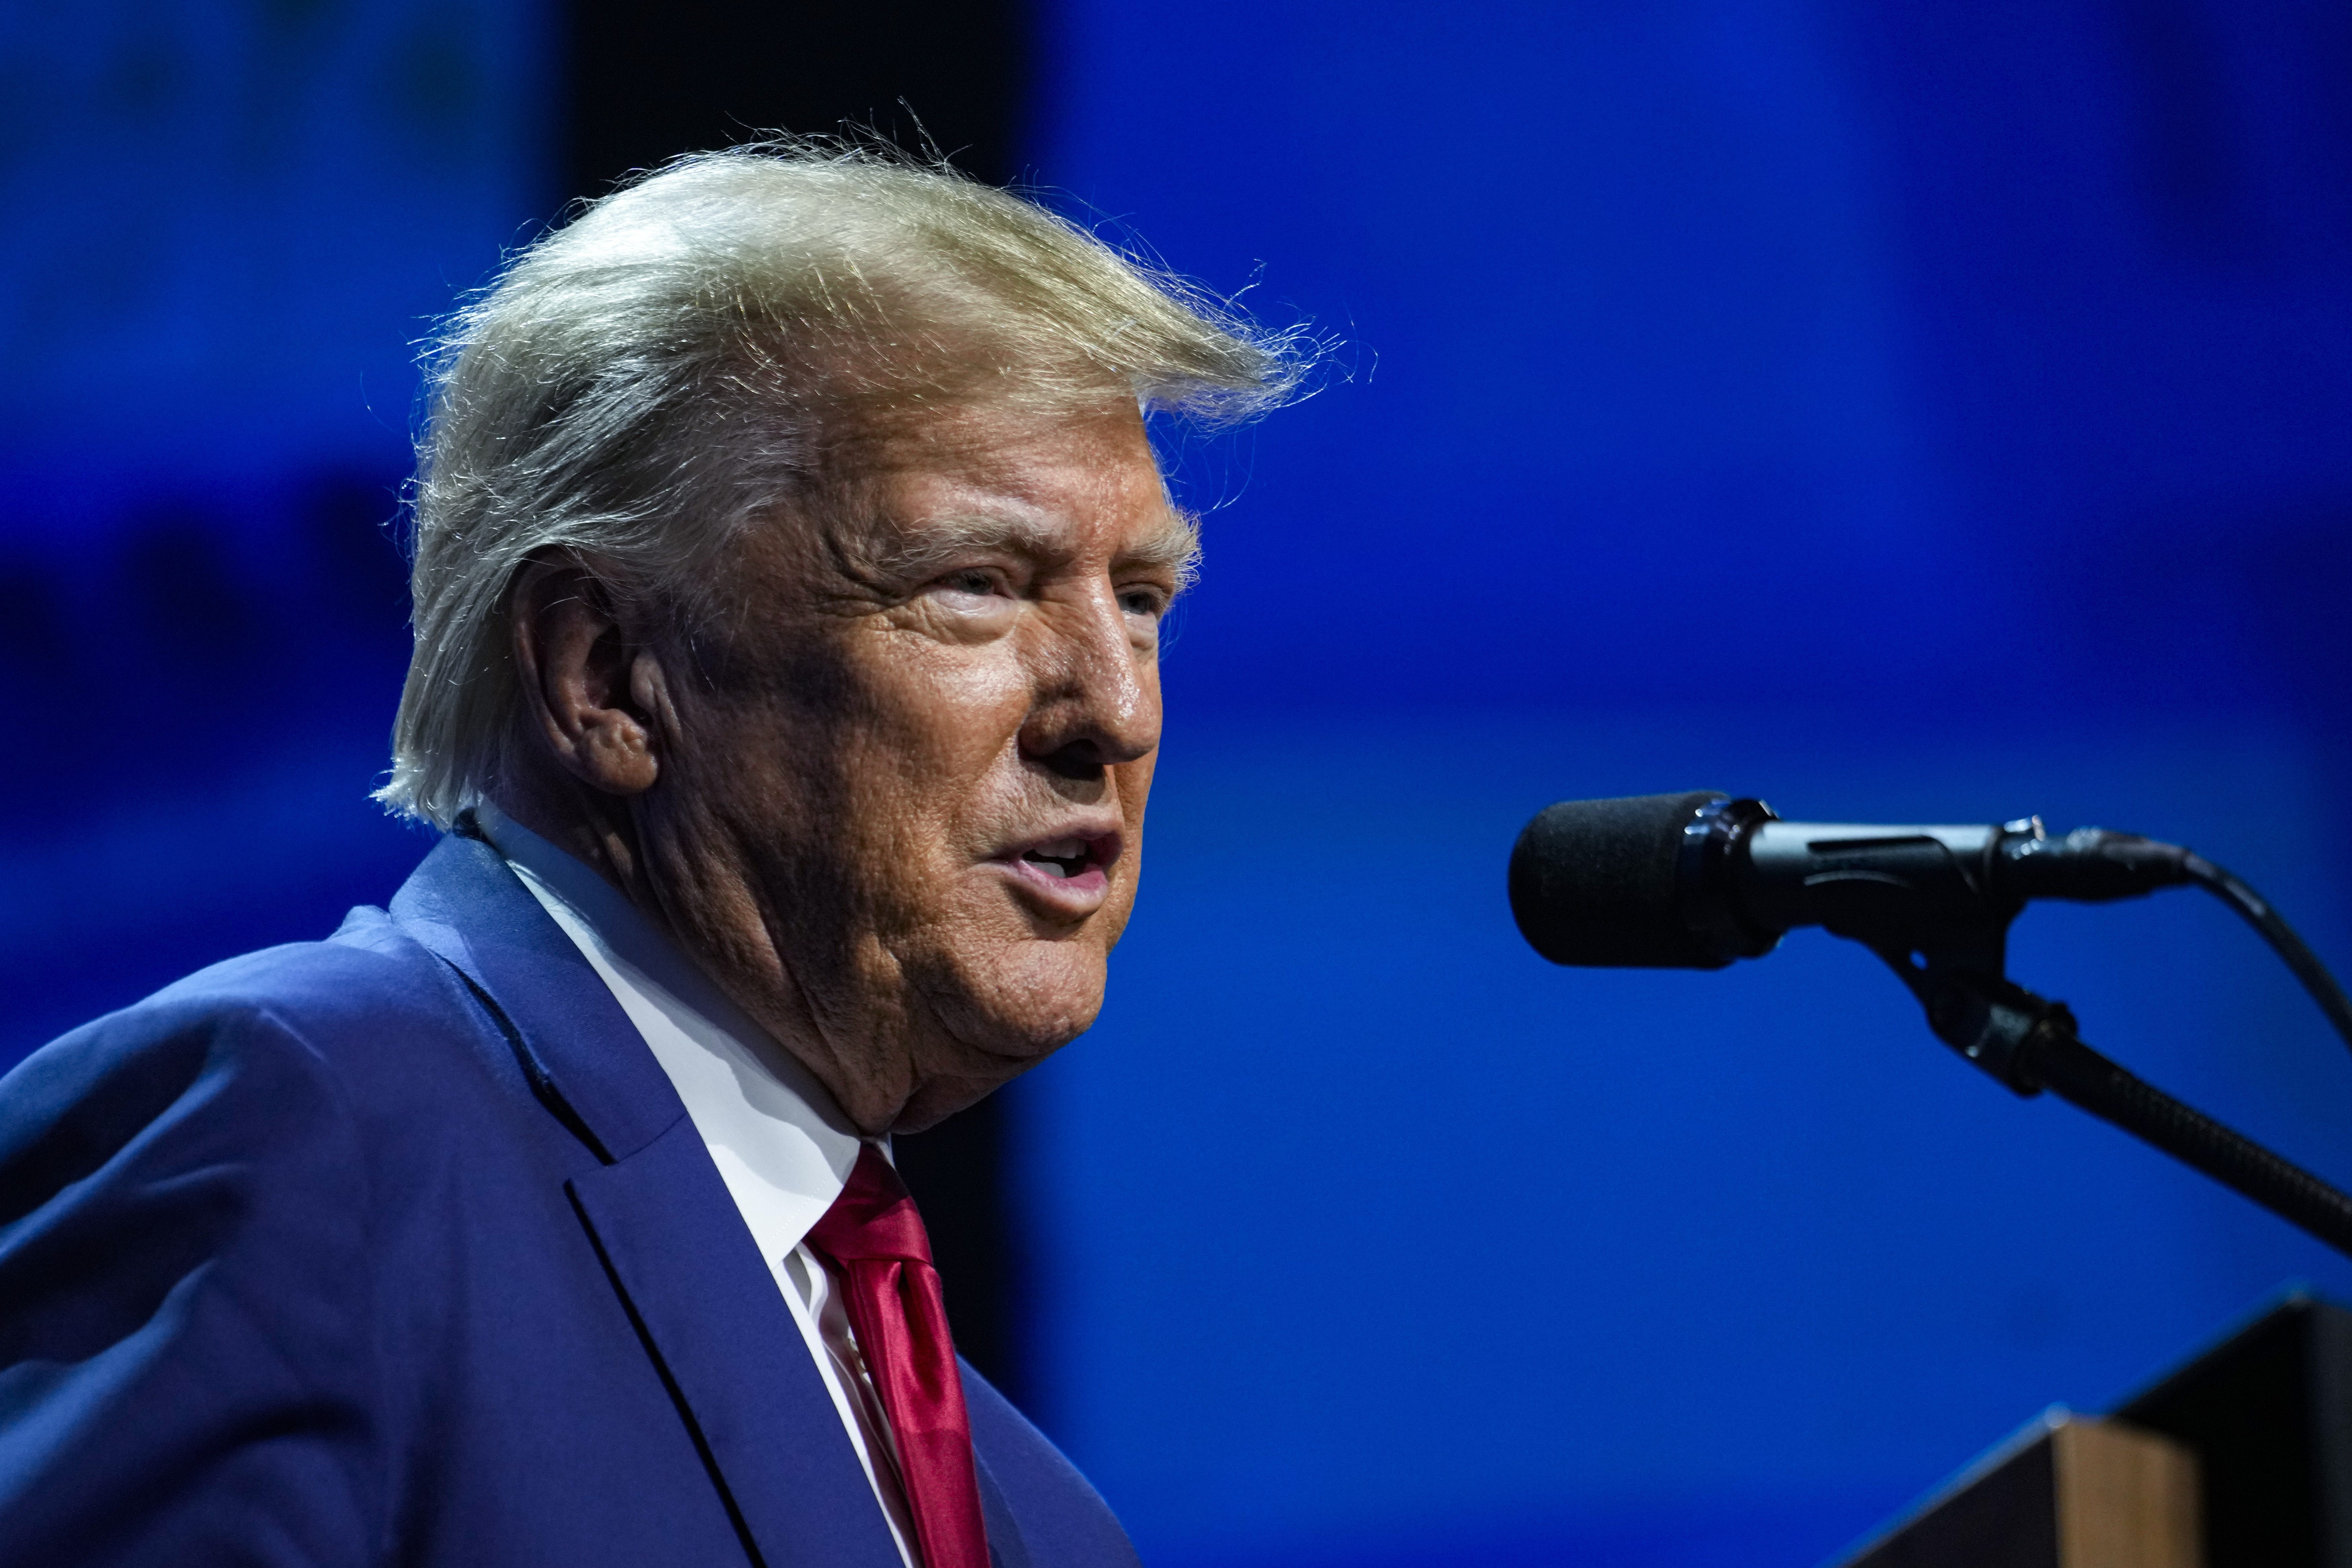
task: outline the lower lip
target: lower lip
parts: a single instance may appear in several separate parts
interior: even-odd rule
[[[1107,871],[1098,865],[1090,865],[1076,877],[1061,877],[1034,861],[1016,859],[996,862],[1008,869],[1019,883],[1076,912],[1090,912],[1101,904],[1109,886]]]

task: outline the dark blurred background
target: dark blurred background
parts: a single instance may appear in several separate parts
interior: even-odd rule
[[[1809,818],[2089,821],[2190,841],[2267,890],[2339,970],[2352,963],[2352,856],[2333,828],[2352,750],[2352,11],[2312,0],[1357,5],[630,5],[499,0],[113,0],[0,13],[0,644],[16,762],[1,772],[2,1059],[218,956],[328,931],[349,903],[383,901],[429,842],[370,805],[405,650],[396,529],[420,339],[510,248],[630,168],[761,130],[861,123],[1034,185],[1258,310],[1346,340],[1323,394],[1249,434],[1171,449],[1186,500],[1208,511],[1209,577],[1182,614],[1146,889],[1097,1031],[983,1111],[908,1142],[963,1342],[1089,1469],[1156,1564],[1803,1564],[1820,1561],[2048,1401],[2104,1405],[2293,1278],[2352,1297],[2352,1266],[2062,1104],[2017,1101],[1948,1056],[1869,956],[1815,933],[1719,976],[1550,971],[1518,944],[1501,899],[1501,860],[1524,817],[1553,797],[1723,785]],[[2222,910],[2182,896],[2133,906],[2032,910],[2012,942],[2016,977],[2073,1002],[2095,1044],[2331,1176],[2352,1184],[2352,1065],[2290,983]]]

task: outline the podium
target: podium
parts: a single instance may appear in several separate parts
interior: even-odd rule
[[[1979,1459],[1905,1517],[1842,1561],[1839,1568],[2352,1568],[2352,1311],[2298,1293],[2102,1416],[2053,1408]]]

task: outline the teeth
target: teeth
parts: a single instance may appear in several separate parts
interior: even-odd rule
[[[1091,851],[1086,840],[1068,838],[1041,845],[1024,852],[1022,858],[1024,861],[1040,866],[1057,878],[1068,878],[1079,875],[1091,858]]]

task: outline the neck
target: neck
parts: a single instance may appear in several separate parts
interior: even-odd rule
[[[904,1033],[908,1020],[884,1009],[880,1016],[852,1006],[856,1023],[836,1016],[828,1030],[776,948],[745,877],[729,875],[728,857],[697,853],[682,860],[678,843],[664,842],[665,853],[653,853],[635,803],[561,780],[528,784],[508,779],[488,792],[492,802],[507,817],[594,870],[771,1038],[820,1082],[862,1134],[877,1137],[892,1131],[907,1108],[910,1087],[904,1079],[904,1049],[877,1049]]]
[[[488,795],[503,815],[592,868],[658,926],[675,938],[649,884],[635,822],[625,804],[567,779],[560,782],[503,780]]]

